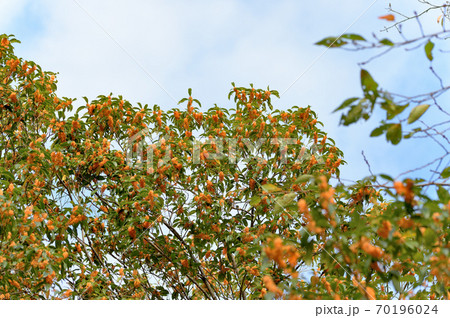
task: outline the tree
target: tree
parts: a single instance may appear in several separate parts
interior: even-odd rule
[[[236,109],[227,109],[216,106],[203,113],[199,111],[200,102],[191,96],[180,101],[188,105],[165,112],[157,106],[133,106],[121,97],[101,96],[74,111],[71,99],[58,99],[55,93],[56,83],[54,74],[43,72],[36,64],[14,57],[12,44],[18,42],[13,37],[2,35],[2,80],[1,101],[2,106],[1,147],[2,164],[1,221],[1,279],[0,290],[3,298],[132,298],[157,299],[162,298],[251,299],[264,297],[261,277],[265,274],[276,275],[279,283],[288,277],[275,265],[262,269],[261,244],[269,237],[276,234],[288,240],[296,240],[303,225],[299,217],[288,214],[281,207],[296,204],[297,198],[316,194],[301,187],[317,174],[328,176],[335,175],[341,162],[341,153],[318,127],[320,123],[312,109],[295,107],[286,112],[272,111],[271,98],[277,91],[233,87],[229,96],[236,104]],[[282,190],[278,185],[292,183],[291,190]],[[296,265],[299,254],[292,254],[291,264]],[[326,162],[320,163],[320,156],[327,157]]]
[[[383,175],[385,184],[376,175],[365,178],[352,185],[337,182],[343,154],[319,127],[320,123],[311,107],[293,107],[287,111],[273,110],[272,99],[278,91],[233,86],[228,96],[236,108],[222,108],[216,105],[204,112],[190,90],[179,107],[164,112],[159,106],[133,105],[120,96],[101,96],[73,110],[73,100],[56,96],[56,74],[44,72],[37,64],[15,57],[13,44],[18,42],[13,36],[1,35],[0,64],[2,82],[0,87],[0,299],[243,299],[280,298],[301,299],[448,298],[448,219],[450,196],[444,182],[450,175],[448,167],[439,174],[444,181],[399,180]],[[383,91],[368,72],[363,69],[361,76],[364,97],[347,100],[338,110],[351,108],[342,118],[344,126],[368,117],[379,106],[387,111],[391,121],[410,105],[400,104]],[[368,43],[362,36],[351,34],[318,42],[332,47]],[[400,142],[397,123],[383,122],[379,130],[394,144]],[[416,119],[427,109],[414,107],[409,118]],[[429,185],[437,187],[437,199],[424,190]],[[375,45],[401,46],[383,39]]]

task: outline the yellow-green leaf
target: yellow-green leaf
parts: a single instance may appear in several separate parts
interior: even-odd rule
[[[295,180],[294,184],[297,184],[306,182],[310,181],[313,176],[311,175],[305,174],[300,176]]]
[[[450,167],[446,167],[441,173],[441,177],[445,179],[450,177]]]
[[[283,209],[291,203],[297,196],[298,195],[294,192],[293,192],[286,194],[276,200],[275,206],[275,210]]]
[[[282,189],[278,187],[273,184],[264,184],[263,186],[262,184],[262,189],[267,192],[277,192],[282,191]]]
[[[433,59],[432,51],[434,47],[435,46],[433,42],[430,41],[429,40],[425,46],[425,52],[427,57],[431,62]]]
[[[429,107],[431,105],[425,104],[424,104],[416,106],[414,109],[413,108],[408,118],[408,124],[410,124],[418,120],[425,112]]]
[[[394,145],[396,145],[401,141],[402,137],[402,129],[401,124],[391,124],[391,125],[387,130],[386,135],[386,139],[392,143]]]
[[[293,192],[289,193],[284,195],[275,202],[283,207],[287,206],[290,203],[297,197],[297,193]]]
[[[254,207],[258,205],[260,203],[261,199],[261,197],[259,196],[256,196],[252,197],[249,203],[250,205]]]

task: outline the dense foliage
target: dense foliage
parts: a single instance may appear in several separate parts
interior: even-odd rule
[[[272,99],[277,91],[233,86],[229,94],[234,108],[213,107],[201,113],[201,103],[190,95],[179,102],[182,106],[165,111],[158,106],[134,105],[119,96],[101,96],[73,110],[73,100],[56,96],[56,74],[43,71],[37,64],[15,57],[13,45],[19,42],[12,36],[0,35],[0,299],[257,299],[266,298],[309,299],[390,299],[397,298],[430,299],[449,297],[449,253],[448,230],[450,199],[446,181],[450,176],[450,168],[441,169],[436,180],[408,179],[397,181],[386,175],[365,178],[352,185],[338,184],[342,153],[327,136],[311,107],[292,107],[286,111],[273,110]],[[341,117],[344,126],[368,117],[379,107],[387,112],[387,120],[371,135],[385,135],[393,145],[422,131],[418,128],[402,136],[402,123],[414,124],[431,105],[398,102],[389,93],[382,91],[367,70],[361,70],[361,81],[364,97],[346,100],[338,110],[351,109]],[[318,43],[329,47],[357,46],[368,41],[359,35],[351,34],[340,38],[328,38]],[[393,122],[408,106],[412,109],[406,118]],[[384,38],[379,45],[395,47],[396,43]],[[425,48],[428,59],[432,49],[426,41]]]

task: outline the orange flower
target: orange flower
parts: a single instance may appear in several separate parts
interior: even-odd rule
[[[15,92],[14,92],[10,94],[9,99],[12,100],[10,101],[14,103],[17,102],[17,96]]]
[[[75,247],[78,253],[82,252],[81,251],[81,245],[77,243],[76,245],[75,243]]]
[[[440,219],[440,214],[439,212],[435,212],[434,214],[433,212],[432,218],[435,223],[439,223]]]
[[[10,183],[7,190],[7,193],[12,194],[12,193],[14,189],[14,184]]]
[[[93,287],[91,283],[89,281],[86,285],[86,290],[89,294],[90,293],[93,291]]]
[[[386,238],[388,237],[390,232],[392,228],[392,224],[388,221],[384,221],[383,220],[382,225],[378,230],[377,233],[380,237],[384,238]]]
[[[211,236],[207,234],[203,233],[198,234],[194,235],[194,238],[196,238],[204,240],[210,240],[211,238]]]
[[[403,218],[398,221],[397,220],[397,224],[401,227],[400,228],[406,229],[410,228],[414,226],[414,221],[410,219],[404,218]]]
[[[74,130],[75,130],[81,127],[79,122],[75,120],[75,121],[72,122],[73,131]]]
[[[267,293],[267,289],[266,288],[262,288],[261,291],[261,298],[263,298]]]
[[[296,248],[292,246],[283,245],[283,240],[278,237],[273,240],[273,247],[267,246],[264,249],[265,254],[266,252],[267,257],[273,260],[282,268],[285,268],[289,273],[292,269],[287,268],[287,264],[284,258],[288,260],[291,268],[295,268],[297,262],[300,255]]]
[[[12,285],[18,289],[21,289],[21,287],[19,283],[17,281],[13,280],[11,281],[11,285]]]
[[[136,232],[134,228],[135,227],[130,226],[128,229],[129,236],[134,240],[136,237]]]
[[[374,289],[370,287],[366,287],[365,291],[366,297],[367,299],[372,300],[376,300],[376,297]]]
[[[64,157],[62,153],[60,152],[52,152],[51,155],[51,159],[53,163],[57,166],[62,166],[64,165],[63,160]]]
[[[48,284],[52,284],[53,281],[56,276],[56,274],[54,270],[50,275],[46,276],[46,278],[45,279]]]
[[[227,254],[227,249],[225,246],[222,250],[222,255],[226,256]]]
[[[405,188],[402,182],[400,181],[395,181],[394,183],[394,187],[396,191],[398,194],[402,194],[405,190]]]
[[[295,267],[297,264],[298,260],[300,256],[299,252],[294,248],[291,248],[288,253],[288,260],[291,266],[295,268]]]
[[[254,179],[250,179],[249,184],[250,189],[252,189],[252,191],[255,187],[256,182],[255,181]]]
[[[327,282],[325,277],[322,277],[322,283],[329,294],[331,294],[332,291],[330,283],[328,281]]]
[[[239,247],[235,250],[239,253],[239,254],[243,256],[244,254],[245,256],[245,250]]]
[[[189,261],[187,259],[183,259],[182,261],[181,259],[181,263],[183,267],[189,267]]]
[[[395,16],[391,14],[387,14],[389,15],[386,15],[378,17],[379,19],[383,19],[387,21],[395,21]]]
[[[214,188],[213,183],[209,180],[206,181],[207,188],[209,192],[213,192],[214,194]]]
[[[384,255],[383,251],[379,247],[372,245],[367,237],[361,237],[360,244],[361,249],[368,254],[375,258],[380,258]]]
[[[400,181],[395,181],[394,183],[394,187],[397,193],[405,198],[405,202],[411,204],[412,204],[414,197],[414,193],[412,190],[413,185],[413,181],[411,179],[407,179],[406,182],[406,186]]]
[[[298,207],[299,211],[303,214],[309,212],[307,204],[305,200],[304,199],[300,199],[298,202]]]
[[[338,159],[333,165],[334,168],[340,167],[339,166],[341,162],[341,159]]]
[[[263,277],[263,282],[269,291],[274,293],[276,297],[280,297],[283,295],[283,291],[277,286],[270,276],[267,275]]]
[[[379,266],[378,262],[372,262],[370,266],[370,267],[378,272],[382,272],[381,268]]]
[[[2,38],[1,41],[1,46],[6,47],[8,47],[10,42],[9,41],[7,38]]]

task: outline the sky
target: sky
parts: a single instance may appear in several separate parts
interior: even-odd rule
[[[386,173],[395,176],[402,172],[416,167],[440,155],[439,150],[425,140],[416,140],[395,146],[387,144],[384,137],[368,138],[382,116],[378,115],[368,122],[347,127],[338,126],[340,114],[331,112],[347,98],[361,95],[358,64],[374,54],[367,52],[351,52],[315,46],[314,43],[328,36],[336,36],[344,33],[358,33],[368,37],[373,33],[380,37],[398,38],[396,31],[380,32],[391,23],[377,18],[385,14],[390,2],[396,10],[409,14],[422,7],[415,0],[374,0],[256,1],[219,0],[209,1],[155,1],[131,0],[127,1],[47,0],[0,0],[0,33],[13,34],[23,43],[16,46],[16,55],[40,64],[44,70],[58,72],[58,95],[79,99],[74,105],[83,103],[82,95],[92,99],[101,94],[123,95],[128,100],[150,105],[157,104],[167,110],[175,106],[181,98],[186,97],[188,88],[193,88],[193,96],[202,102],[202,112],[216,103],[222,107],[234,107],[227,97],[233,81],[239,86],[248,86],[251,82],[258,88],[270,87],[284,94],[273,103],[277,109],[286,109],[295,105],[305,107],[310,104],[324,124],[324,129],[343,151],[348,165],[342,168],[341,178],[353,180],[369,175],[368,168],[360,152],[364,151],[374,173]],[[423,52],[408,53],[400,51],[365,66],[384,88],[406,94],[415,94],[437,88],[436,78],[430,75],[429,65]],[[443,75],[450,73],[450,60],[436,55],[435,68]],[[426,31],[438,31],[437,13],[430,13],[430,19],[421,22]],[[419,31],[416,24],[405,30],[407,36],[417,36]]]

